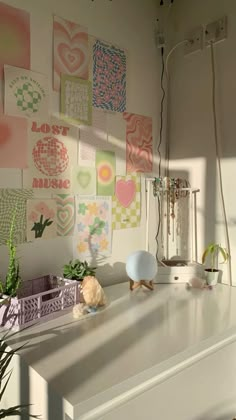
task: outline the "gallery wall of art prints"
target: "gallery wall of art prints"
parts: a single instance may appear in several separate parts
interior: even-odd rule
[[[128,56],[133,53],[122,46],[96,36],[87,25],[81,24],[79,15],[73,19],[52,14],[45,25],[50,32],[50,49],[49,72],[31,62],[35,52],[35,42],[40,42],[35,29],[42,18],[37,11],[29,11],[0,2],[0,172],[5,175],[14,170],[14,180],[2,182],[0,192],[0,245],[6,245],[13,209],[17,208],[15,243],[35,246],[43,241],[66,240],[70,238],[74,256],[85,258],[101,255],[107,258],[112,255],[113,233],[130,228],[136,229],[140,226],[142,203],[141,177],[153,171],[153,147],[152,118],[132,111],[129,106]],[[13,182],[18,173],[17,188]],[[52,111],[56,103],[57,112]],[[42,62],[45,57],[42,50]]]

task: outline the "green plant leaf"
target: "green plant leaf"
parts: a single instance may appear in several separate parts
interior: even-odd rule
[[[207,250],[206,248],[202,256],[202,264],[204,264],[207,256],[209,252],[208,248]]]
[[[219,251],[221,254],[223,258],[223,261],[219,263],[221,263],[222,264],[228,261],[229,257],[229,255],[226,249],[225,249],[221,247],[219,247]]]
[[[38,415],[33,415],[29,413],[27,409],[31,406],[29,405],[17,405],[7,409],[0,409],[0,419],[2,419],[8,417],[16,416],[17,415],[22,416],[22,414],[27,414],[28,417],[37,419],[41,419],[42,417]]]
[[[210,255],[211,259],[211,267],[212,271],[215,267],[216,269],[216,264],[215,264],[217,256],[220,252],[221,256],[222,254],[223,260],[221,263],[224,263],[228,261],[229,257],[228,251],[219,244],[215,243],[210,243],[206,248],[203,253],[202,258],[202,263],[204,264],[208,255]]]
[[[9,381],[11,377],[12,370],[8,371],[9,366],[13,357],[18,351],[24,347],[24,345],[20,346],[13,350],[7,350],[8,346],[5,340],[10,336],[14,336],[15,335],[8,332],[0,338],[0,404],[2,399],[8,385]],[[21,417],[24,413],[29,417],[33,418],[40,419],[41,417],[37,415],[31,415],[28,411],[29,405],[15,405],[17,406],[10,407],[6,409],[0,409],[0,419],[17,415]],[[4,385],[3,383],[4,380]]]
[[[4,386],[3,385],[2,389],[0,393],[0,401],[1,401],[3,396],[8,384],[12,374],[12,370],[5,375],[3,377],[1,380],[2,381],[4,379],[6,379]],[[7,380],[6,378],[7,376]]]
[[[63,274],[65,278],[75,279],[78,280],[82,280],[85,276],[89,276],[90,275],[94,276],[96,268],[94,267],[90,267],[87,261],[81,261],[77,259],[76,260],[72,260],[68,263],[70,264],[65,264],[63,268]]]

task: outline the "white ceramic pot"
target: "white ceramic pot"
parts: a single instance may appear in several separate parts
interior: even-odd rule
[[[219,270],[215,269],[213,271],[210,269],[205,269],[205,275],[206,283],[211,286],[215,286],[218,282],[219,274]]]

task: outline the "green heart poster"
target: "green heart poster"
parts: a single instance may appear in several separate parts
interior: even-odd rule
[[[72,189],[74,194],[83,195],[96,195],[96,169],[93,167],[79,166],[75,166],[72,170]]]
[[[96,151],[96,158],[97,180],[97,195],[102,196],[113,196],[114,194],[116,168],[115,153],[111,151]]]
[[[53,197],[56,201],[57,213],[57,236],[69,236],[73,235],[74,229],[74,225],[75,219],[74,221],[75,213],[75,207],[74,196],[72,196],[65,194],[55,194],[57,195],[53,195]]]

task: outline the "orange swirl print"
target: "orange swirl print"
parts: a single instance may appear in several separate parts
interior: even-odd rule
[[[138,172],[146,172],[144,173],[152,172],[153,164],[153,148],[152,125],[152,118],[140,115],[125,112],[123,116],[126,121],[126,167],[127,173]]]

